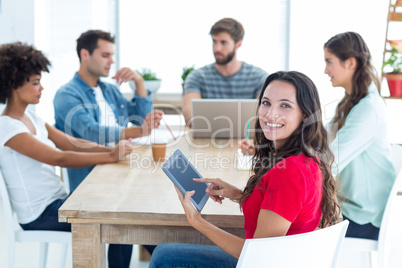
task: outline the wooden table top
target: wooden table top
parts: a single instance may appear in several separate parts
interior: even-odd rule
[[[163,162],[156,162],[152,161],[151,149],[150,145],[134,145],[133,153],[124,160],[117,163],[97,165],[89,175],[71,195],[59,210],[59,222],[82,223],[121,224],[143,225],[189,226],[173,184],[161,169]],[[236,167],[236,153],[238,146],[238,140],[229,140],[191,139],[188,134],[169,144],[165,155],[169,156],[178,148],[184,153],[204,178],[221,178],[241,188],[244,187],[250,175],[250,171],[239,171]],[[225,199],[221,205],[209,199],[202,212],[203,217],[215,225],[225,228],[242,228],[244,224],[243,216],[237,203]]]

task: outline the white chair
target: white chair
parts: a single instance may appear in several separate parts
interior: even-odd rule
[[[64,186],[65,189],[67,193],[70,193],[69,180],[68,172],[67,168],[63,167],[60,167],[60,176],[63,182]]]
[[[391,191],[386,206],[380,228],[379,237],[378,241],[368,239],[354,238],[346,237],[341,251],[340,262],[342,268],[351,267],[355,268],[359,267],[370,268],[370,267],[385,268],[389,268],[389,255],[391,243],[389,243],[391,236],[390,227],[393,221],[390,221],[396,217],[391,217],[392,214],[397,213],[401,213],[395,203],[398,191],[401,187],[402,179],[402,146],[398,145],[392,145],[392,158],[397,174],[398,174]]]
[[[402,145],[397,144],[393,144],[391,148],[392,148],[392,161],[394,165],[397,175],[402,168]]]
[[[2,173],[0,171],[0,192],[4,209],[7,238],[7,247],[8,255],[7,268],[14,268],[15,254],[15,242],[40,242],[40,250],[39,267],[46,267],[46,264],[48,248],[48,243],[59,243],[63,244],[62,249],[62,253],[60,259],[60,267],[65,267],[67,246],[71,244],[71,232],[53,231],[25,231],[21,228],[15,230],[15,226],[14,222],[13,213],[10,203],[8,193]]]
[[[251,267],[256,268],[260,267],[281,268],[288,268],[292,267],[305,268],[334,268],[336,267],[340,251],[349,222],[345,220],[333,226],[307,233],[296,235],[269,238],[247,239],[245,243],[236,267],[241,268]]]

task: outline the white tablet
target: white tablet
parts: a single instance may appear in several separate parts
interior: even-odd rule
[[[168,160],[163,164],[162,169],[165,173],[175,185],[179,189],[184,196],[187,191],[195,190],[195,194],[191,198],[192,202],[199,212],[201,211],[210,196],[205,192],[208,185],[207,183],[202,183],[193,181],[193,178],[202,178],[201,174],[197,171],[194,167],[183,154],[180,150],[176,150]]]

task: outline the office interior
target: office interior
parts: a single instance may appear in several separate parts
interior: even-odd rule
[[[246,30],[243,44],[238,53],[238,59],[242,60],[260,67],[270,73],[281,70],[297,70],[309,76],[317,86],[320,95],[324,122],[328,122],[333,117],[336,106],[344,94],[343,88],[333,88],[329,79],[324,73],[325,68],[323,46],[328,39],[336,34],[347,31],[354,31],[360,34],[368,45],[373,59],[373,63],[380,76],[382,67],[384,44],[386,36],[389,0],[340,0],[336,1],[324,0],[248,0],[193,1],[179,0],[166,1],[162,0],[72,0],[68,1],[50,0],[0,0],[0,44],[19,41],[33,45],[44,52],[52,64],[49,74],[43,73],[42,82],[44,93],[40,103],[29,109],[34,109],[38,115],[50,124],[54,124],[53,98],[58,88],[69,81],[78,69],[79,64],[75,49],[76,40],[81,33],[89,29],[99,29],[112,32],[116,37],[115,63],[110,73],[115,73],[121,66],[139,70],[146,68],[152,69],[162,80],[161,85],[154,97],[158,103],[170,103],[180,105],[182,97],[181,73],[184,67],[192,66],[199,68],[214,61],[209,33],[210,26],[220,18],[232,17],[240,21]],[[387,105],[391,144],[402,144],[402,99],[387,98],[390,93],[385,79],[383,79],[381,93]],[[34,244],[17,245],[16,267],[30,267],[37,262],[38,246]],[[396,247],[401,249],[402,231],[401,224],[392,229],[395,252],[392,253],[394,267],[402,267],[402,256],[398,256]],[[6,265],[6,253],[5,224],[0,215],[0,268]],[[147,262],[141,262],[137,252],[133,255],[131,267],[147,267]],[[391,38],[402,39],[402,27],[394,27]],[[121,85],[121,91],[128,96],[133,93],[128,85]],[[50,259],[48,265],[52,266],[57,260],[57,255],[54,260]],[[71,259],[66,262],[66,267],[72,267]],[[55,244],[50,250],[59,250]],[[402,224],[402,212],[398,220]],[[398,200],[402,204],[402,195]],[[106,81],[113,81],[109,76]]]

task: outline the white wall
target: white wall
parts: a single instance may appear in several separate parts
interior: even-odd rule
[[[38,49],[42,51],[49,59],[52,65],[50,69],[50,74],[43,73],[41,82],[44,87],[44,93],[40,103],[35,108],[37,112],[44,120],[50,124],[54,124],[54,119],[53,98],[58,88],[70,80],[79,67],[78,57],[75,51],[76,44],[76,40],[82,32],[91,29],[99,29],[114,32],[114,17],[113,0],[71,0],[67,1],[53,0],[1,0],[0,19],[0,44],[19,41],[34,45]]]
[[[290,69],[300,71],[307,75],[313,80],[317,87],[320,95],[321,103],[323,110],[324,121],[328,122],[333,116],[337,104],[344,95],[344,90],[341,88],[333,88],[331,84],[328,76],[324,74],[325,63],[324,62],[323,47],[324,43],[333,36],[339,33],[349,31],[355,31],[361,35],[369,47],[373,60],[373,64],[380,76],[381,72],[382,60],[385,40],[387,16],[389,0],[339,0],[335,1],[329,0],[305,0],[301,1],[293,0],[291,7],[290,52]],[[402,105],[400,100],[386,100],[388,112],[390,135],[391,142],[396,143],[402,143],[402,122],[401,109]],[[387,96],[389,92],[385,79],[382,82],[382,95]],[[389,33],[393,38],[400,39],[402,38],[400,31]]]
[[[35,40],[34,27],[35,29],[34,12],[34,0],[1,0],[0,19],[0,44],[11,42],[18,41],[26,42],[32,44]]]
[[[161,87],[158,93],[181,93],[182,89],[181,84],[182,67],[194,65],[196,69],[215,61],[212,51],[212,40],[209,34],[210,29],[215,22],[225,17],[231,17],[241,22],[245,30],[245,34],[242,44],[237,53],[238,59],[259,67],[270,73],[276,70],[283,70],[286,66],[285,62],[286,56],[286,14],[287,0],[218,0],[189,1],[183,0],[152,0],[142,1],[120,0],[120,32],[121,66],[127,66],[134,69],[151,68],[162,80]]]
[[[113,28],[114,24],[110,22],[110,17],[114,17],[114,10],[107,8],[110,0],[70,0],[66,1],[54,0],[34,0],[40,3],[40,5],[35,12],[37,19],[37,36],[35,44],[37,48],[43,50],[52,63],[50,74],[44,74],[42,80],[45,90],[41,101],[37,106],[37,113],[46,121],[52,125],[54,122],[54,116],[53,101],[56,91],[63,85],[72,79],[79,66],[79,62],[76,50],[76,40],[82,32],[92,29],[100,29],[113,32]]]
[[[308,0],[298,1],[292,1],[291,10],[290,63],[290,69],[301,71],[310,77],[315,83],[319,91],[322,106],[327,108],[327,113],[325,118],[331,118],[334,111],[335,102],[339,101],[344,95],[344,90],[340,88],[333,88],[327,75],[324,74],[325,62],[324,64],[323,46],[325,42],[338,33],[349,31],[354,31],[360,34],[366,42],[372,55],[374,65],[379,73],[381,72],[382,57],[386,27],[388,4],[389,0],[339,0],[335,1],[329,0]]]
[[[18,40],[34,44],[49,57],[53,65],[50,75],[43,75],[43,83],[45,87],[45,94],[36,110],[49,123],[54,123],[52,102],[55,91],[63,84],[67,82],[78,68],[78,62],[75,52],[75,41],[80,33],[90,28],[99,28],[113,32],[113,12],[112,0],[72,0],[68,1],[50,0],[1,0],[0,21],[0,44]],[[326,41],[335,34],[347,31],[355,31],[362,35],[370,49],[376,69],[380,72],[385,35],[388,0],[302,0],[292,0],[291,4],[290,37],[290,70],[301,71],[310,77],[317,85],[324,110],[324,119],[329,120],[333,115],[335,106],[344,94],[343,89],[333,88],[328,77],[324,73],[323,46]],[[205,25],[205,30],[196,24],[171,40],[169,33],[180,29],[181,24],[191,24],[191,18],[176,21],[175,26],[168,29],[156,27],[153,31],[164,29],[159,35],[161,42],[154,44],[144,40],[137,40],[146,47],[136,48],[136,51],[152,50],[144,53],[147,59],[143,61],[151,66],[158,66],[158,62],[167,62],[180,73],[183,66],[192,64],[194,54],[203,54],[206,62],[210,62],[212,58],[208,33],[210,25]],[[246,31],[244,46],[239,52],[241,58],[252,63],[264,62],[259,65],[271,72],[281,67],[279,63],[274,63],[261,54],[258,49],[253,55],[245,54],[246,48],[256,42],[252,37],[255,32],[268,39],[261,43],[269,43],[272,38],[279,38],[274,29],[278,26],[271,22],[268,27],[263,23],[255,25],[245,25]],[[194,27],[205,33],[204,40],[205,51],[186,51],[186,60],[178,62],[174,58],[174,54],[163,53],[157,57],[153,55],[168,42],[176,43],[179,47],[181,38],[191,47],[192,38],[188,39],[189,32]],[[140,33],[149,31],[150,21],[159,20],[157,14],[135,23],[127,23],[128,18],[138,13],[138,9],[148,12],[146,7],[150,1],[137,3],[136,8],[127,8],[121,15],[127,25],[122,25],[122,29],[131,27],[132,36],[136,37]],[[396,130],[394,126],[402,125],[400,111],[394,109],[400,106],[400,101],[387,101],[390,112],[394,137],[398,139],[402,130]],[[214,14],[210,24],[218,18],[229,15],[241,18],[242,12],[234,10],[229,13],[227,9],[220,7]],[[255,19],[264,21],[264,16],[271,17],[269,11],[257,11]],[[138,63],[139,58],[122,57],[122,64]],[[173,8],[172,14],[179,14],[178,10],[167,4],[166,8],[160,8],[158,12]],[[388,87],[383,83],[383,95],[387,95]],[[126,48],[122,48],[122,55],[128,55]],[[127,36],[121,36],[121,42],[127,41]],[[214,5],[209,0],[203,4]],[[253,14],[251,9],[247,9],[247,14]],[[204,11],[201,15],[208,16],[208,12]],[[122,5],[129,2],[122,0]],[[402,37],[397,33],[398,40]],[[252,7],[258,9],[258,4]],[[137,43],[127,49],[132,49]]]
[[[0,0],[0,44],[1,44],[19,41],[29,44],[35,44],[35,42],[37,19],[35,15],[35,12],[38,0],[36,2],[33,0]],[[5,105],[0,104],[0,115],[3,110]],[[35,105],[29,105],[28,109],[35,110]]]

